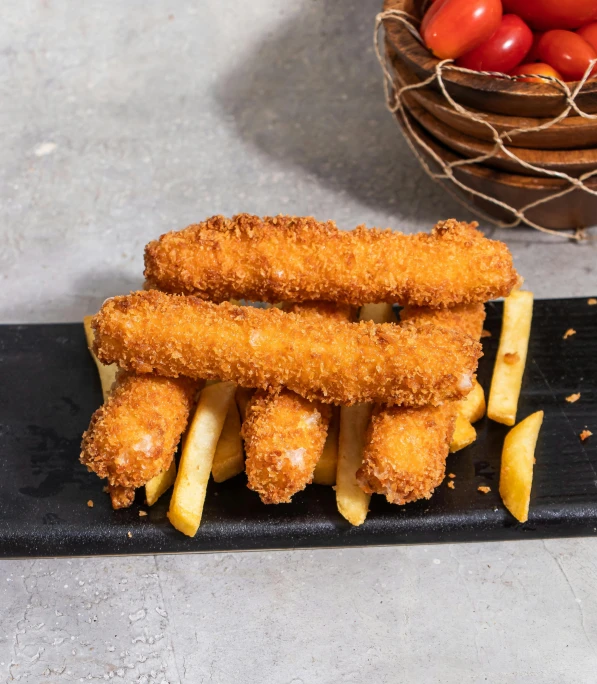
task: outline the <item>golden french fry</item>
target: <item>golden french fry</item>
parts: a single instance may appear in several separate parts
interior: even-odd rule
[[[361,467],[362,463],[366,432],[370,421],[373,404],[358,404],[353,406],[342,406],[340,410],[340,422],[338,446],[338,459],[336,475],[336,498],[338,510],[351,524],[357,526],[363,523],[366,518],[371,495],[364,492],[359,486],[356,479],[356,472]],[[359,314],[359,320],[372,321],[377,324],[397,322],[391,304],[367,304],[361,307]]]
[[[338,444],[340,420],[340,411],[338,407],[332,407],[332,417],[329,424],[327,436],[323,451],[315,468],[313,476],[313,483],[323,485],[334,485],[336,482],[336,476],[338,457]]]
[[[515,424],[517,407],[525,365],[529,340],[533,306],[533,293],[526,291],[516,291],[506,298],[504,304],[503,320],[498,353],[494,369],[490,391],[487,413],[488,417],[497,422],[510,426]]]
[[[460,413],[458,413],[456,419],[454,433],[450,445],[450,453],[454,453],[472,444],[476,439],[476,431],[471,422]]]
[[[177,472],[175,459],[173,459],[170,467],[154,477],[145,484],[146,500],[148,505],[151,506],[174,484]]]
[[[176,529],[189,536],[194,536],[200,524],[207,486],[217,445],[226,417],[230,405],[234,399],[236,384],[232,382],[221,382],[207,386],[202,390],[198,405],[185,440],[168,515],[170,522]]]
[[[480,420],[485,415],[486,405],[484,393],[483,389],[476,379],[474,381],[473,388],[467,396],[459,401],[459,411],[460,415],[471,423],[474,423]]]
[[[92,316],[86,316],[83,320],[84,327],[88,348],[93,359],[97,367],[101,385],[104,402],[107,400],[115,380],[118,369],[116,364],[105,365],[101,363],[94,353],[93,350],[94,334],[91,325]]]
[[[254,393],[254,389],[247,388],[238,386],[236,392],[235,397],[240,416],[242,422],[244,422],[248,405]]]
[[[513,516],[520,522],[527,522],[535,459],[534,454],[538,436],[544,416],[544,411],[538,411],[525,419],[509,431],[505,439],[502,454],[499,491],[504,504]]]
[[[365,437],[371,416],[372,404],[357,404],[353,406],[342,406],[340,412],[340,424],[338,458],[338,463],[336,477],[336,498],[338,511],[353,525],[357,526],[363,523],[366,518],[371,495],[364,492],[359,486],[356,479],[356,473],[362,464]]]
[[[244,458],[243,447],[240,433],[241,427],[240,415],[235,401],[232,401],[229,407],[219,440],[218,441],[212,467],[212,475],[215,482],[222,482],[235,476],[244,470]]]

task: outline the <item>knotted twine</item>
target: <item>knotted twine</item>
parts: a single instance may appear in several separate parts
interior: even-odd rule
[[[374,44],[376,55],[384,75],[384,90],[387,108],[396,117],[400,117],[410,135],[403,135],[409,146],[428,175],[443,186],[459,203],[489,222],[501,228],[513,228],[524,222],[538,231],[562,237],[562,232],[549,229],[534,222],[526,216],[526,212],[535,207],[571,193],[576,189],[597,196],[597,191],[587,186],[584,182],[597,175],[597,168],[576,178],[562,172],[538,167],[523,160],[507,147],[504,141],[520,133],[529,133],[547,130],[569,116],[571,112],[586,119],[597,119],[597,115],[588,114],[580,109],[576,102],[578,94],[589,77],[597,59],[591,62],[582,79],[571,89],[568,84],[549,76],[537,76],[561,91],[565,97],[566,105],[560,114],[542,124],[531,127],[523,127],[501,133],[489,122],[455,101],[448,92],[443,79],[444,73],[451,71],[515,80],[512,76],[496,72],[478,72],[457,66],[449,59],[438,61],[433,74],[423,81],[397,88],[388,64],[387,55],[383,55],[380,46],[380,29],[386,19],[401,22],[415,39],[424,44],[416,26],[418,20],[402,10],[387,10],[377,15],[374,32]],[[445,99],[457,112],[486,127],[491,133],[494,145],[491,151],[475,157],[448,162],[441,158],[419,135],[413,128],[403,100],[403,94],[411,90],[426,88],[436,81]],[[455,176],[453,170],[460,166],[480,164],[496,156],[500,151],[525,168],[541,175],[567,181],[568,187],[516,209],[504,202],[468,186]],[[501,221],[488,215],[477,207],[466,202],[449,184],[448,180],[468,193],[483,199],[511,213],[514,217],[512,221]],[[424,150],[441,167],[441,172],[433,171],[416,145]],[[583,228],[579,227],[574,234],[564,236],[578,241],[588,239]]]

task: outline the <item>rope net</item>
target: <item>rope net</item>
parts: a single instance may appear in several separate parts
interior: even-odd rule
[[[473,211],[487,221],[501,228],[512,228],[524,223],[541,232],[580,241],[588,239],[584,227],[578,227],[573,235],[539,225],[526,215],[529,210],[578,190],[597,196],[597,190],[587,185],[586,181],[597,175],[597,168],[574,178],[564,172],[536,166],[520,158],[506,143],[515,135],[543,131],[556,125],[572,114],[588,119],[597,119],[597,115],[588,114],[579,108],[576,99],[597,61],[593,60],[581,80],[571,89],[568,84],[548,76],[537,76],[562,92],[565,98],[565,106],[561,113],[538,126],[519,128],[500,133],[489,121],[455,101],[447,90],[444,80],[444,74],[451,71],[515,80],[516,78],[505,74],[492,72],[476,72],[455,65],[452,60],[445,59],[438,62],[432,74],[425,80],[411,84],[402,84],[399,76],[392,71],[387,52],[381,50],[380,30],[386,20],[399,21],[420,43],[424,44],[416,27],[418,20],[402,10],[387,10],[377,15],[374,32],[374,44],[377,58],[384,74],[384,89],[387,108],[395,117],[399,118],[409,133],[404,138],[428,175],[443,186],[460,204]],[[449,162],[442,158],[419,134],[412,125],[404,100],[404,94],[413,90],[426,88],[436,82],[447,103],[458,113],[487,128],[491,135],[493,146],[491,150],[478,156]],[[496,198],[481,192],[469,186],[454,175],[454,169],[462,166],[480,164],[501,154],[519,164],[522,172],[526,169],[542,177],[549,177],[565,181],[567,185],[563,189],[529,203],[518,209]],[[508,211],[513,217],[511,221],[501,221],[487,214],[474,204],[466,202],[449,183],[468,193]],[[438,173],[430,167],[421,150],[431,157],[442,170]]]

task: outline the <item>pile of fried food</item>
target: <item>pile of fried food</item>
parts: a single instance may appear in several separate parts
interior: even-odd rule
[[[245,471],[249,486],[266,503],[285,503],[311,483],[335,485],[338,510],[353,526],[364,522],[372,493],[399,505],[429,497],[445,477],[446,457],[476,440],[473,424],[485,414],[485,397],[476,377],[487,300],[507,296],[500,345],[488,405],[489,418],[514,426],[529,337],[533,296],[519,290],[521,282],[505,244],[487,239],[473,225],[450,220],[437,224],[431,233],[409,235],[361,227],[343,232],[332,223],[285,216],[261,218],[243,213],[230,219],[218,216],[150,243],[145,250],[145,290],[107,300],[97,315],[85,320],[88,340],[101,374],[105,403],[94,414],[82,442],[81,462],[106,481],[114,509],[131,506],[136,488],[144,486],[149,506],[174,484],[168,516],[175,528],[192,537],[199,527],[210,473],[218,483]],[[527,520],[535,443],[543,415],[540,411],[513,428],[505,443],[500,490],[508,509],[521,521]],[[174,457],[182,436],[183,443],[178,472]],[[240,305],[240,301],[269,303],[266,308]],[[394,303],[402,307],[398,323],[392,309]]]

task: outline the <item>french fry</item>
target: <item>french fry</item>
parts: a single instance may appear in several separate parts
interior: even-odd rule
[[[364,492],[359,486],[356,479],[356,473],[362,464],[365,436],[370,419],[372,410],[372,404],[357,404],[353,406],[342,406],[340,414],[340,425],[337,472],[336,477],[336,499],[338,511],[353,525],[357,526],[362,524],[366,518],[371,495]]]
[[[336,484],[336,475],[338,459],[338,446],[340,419],[340,411],[338,407],[332,407],[332,417],[329,424],[327,436],[322,453],[314,471],[313,480],[315,484],[332,486]]]
[[[535,459],[534,454],[539,433],[544,415],[544,411],[538,411],[525,419],[509,431],[505,439],[502,454],[499,488],[500,495],[505,506],[520,523],[527,522]]]
[[[197,408],[185,440],[168,515],[169,520],[176,529],[189,536],[194,536],[200,524],[207,486],[217,445],[230,405],[234,399],[236,384],[232,382],[221,382],[207,386],[202,390]]]
[[[339,512],[352,524],[357,526],[363,523],[366,518],[371,495],[364,492],[357,483],[356,473],[362,464],[366,432],[370,421],[372,410],[372,404],[359,404],[352,406],[342,406],[340,410],[340,424],[338,450],[338,460],[336,476],[336,499]],[[397,322],[391,303],[365,304],[359,312],[359,321],[372,321],[377,324]]]
[[[244,457],[242,441],[240,433],[241,427],[240,415],[235,401],[231,401],[219,440],[218,441],[212,467],[212,475],[215,482],[223,482],[235,476],[244,470]]]
[[[486,405],[484,393],[483,389],[476,379],[474,381],[473,388],[467,396],[459,401],[459,412],[461,416],[473,424],[481,419],[485,415]]]
[[[89,351],[97,367],[101,385],[104,403],[107,399],[115,380],[118,369],[117,364],[104,365],[99,360],[93,351],[94,334],[91,325],[92,316],[86,316],[83,320],[84,328]]]
[[[533,293],[526,291],[515,291],[505,299],[502,328],[498,352],[493,374],[489,397],[487,413],[488,417],[497,422],[510,426],[515,424],[517,408],[525,365],[530,333],[533,305]]]
[[[174,484],[177,472],[175,459],[173,459],[169,468],[163,471],[147,482],[145,485],[146,500],[148,505],[151,506],[156,503],[159,498]]]
[[[472,444],[476,439],[476,431],[470,421],[460,413],[457,413],[454,432],[450,445],[450,453],[454,453]]]

